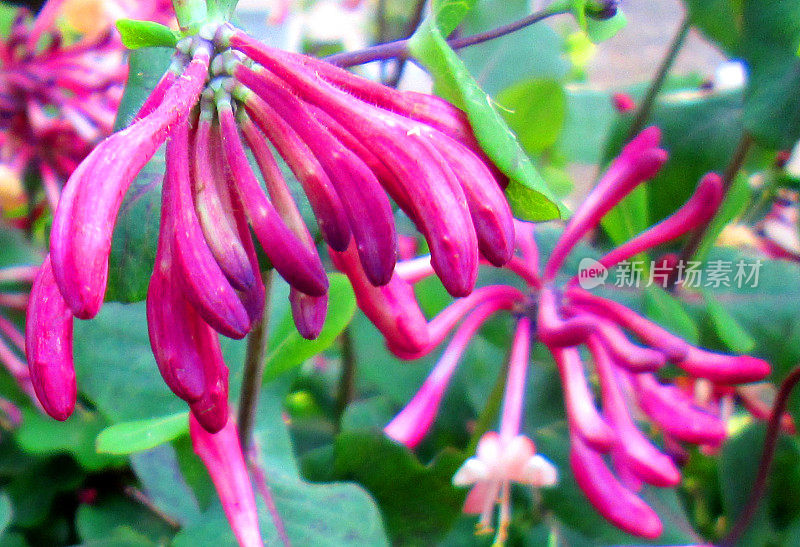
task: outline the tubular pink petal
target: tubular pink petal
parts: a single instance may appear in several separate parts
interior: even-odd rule
[[[408,198],[410,207],[409,216],[420,223],[419,227],[429,242],[433,265],[449,292],[455,296],[469,294],[477,274],[477,240],[463,192],[443,158],[420,133],[423,127],[361,102],[310,74],[297,72],[294,66],[287,66],[273,60],[268,65],[290,83],[304,100],[317,105],[353,133],[371,152],[381,159],[404,189],[396,193]],[[404,199],[393,195],[400,204]],[[262,89],[256,91],[263,96]]]
[[[299,67],[304,67],[335,86],[364,101],[384,109],[427,124],[470,147],[477,145],[466,115],[460,110],[446,101],[437,97],[413,92],[401,92],[359,76],[326,62],[306,56],[271,49],[241,32],[237,32],[230,38],[230,45],[262,64],[264,55],[275,56],[282,61],[291,63]]]
[[[260,533],[256,503],[245,460],[238,438],[238,432],[234,421],[230,420],[227,425],[216,434],[212,434],[205,430],[192,414],[190,419],[190,432],[193,448],[207,469],[216,489],[227,518],[240,546],[245,547],[258,547],[263,546]]]
[[[625,467],[639,478],[655,486],[664,487],[674,486],[680,482],[680,472],[669,457],[658,450],[638,429],[631,418],[617,379],[613,361],[603,346],[596,337],[590,337],[588,347],[592,355],[595,368],[599,376],[602,393],[603,412],[620,439],[616,447]]]
[[[229,199],[224,200],[223,195],[227,185],[224,162],[221,157],[221,151],[211,147],[211,120],[201,114],[194,140],[192,186],[197,217],[209,248],[223,272],[234,287],[239,290],[248,290],[255,282],[255,276],[247,253],[239,237],[235,221],[232,217]]]
[[[167,145],[166,160],[167,176],[164,183],[174,185],[173,215],[174,229],[175,262],[179,269],[175,278],[182,286],[187,299],[210,326],[226,336],[237,339],[243,338],[251,328],[249,316],[239,297],[219,266],[207,244],[197,217],[191,195],[190,167],[188,153],[190,140],[188,122],[184,122],[176,127]]]
[[[262,319],[266,301],[266,287],[263,280],[261,269],[244,207],[235,188],[236,181],[228,170],[223,168],[225,183],[220,185],[220,193],[225,196],[225,202],[229,203],[238,233],[239,238],[247,255],[253,272],[254,282],[250,288],[240,294],[242,301],[247,310],[252,324]],[[212,134],[212,142],[219,142],[218,135]],[[216,148],[221,149],[221,145]]]
[[[77,393],[76,380],[72,352],[73,317],[62,297],[54,279],[51,262],[48,255],[33,283],[30,303],[27,310],[26,321],[26,352],[31,379],[37,398],[48,415],[60,421],[66,420],[72,413],[76,403]]]
[[[651,372],[659,369],[666,364],[666,356],[659,351],[633,344],[617,326],[610,322],[597,316],[587,315],[579,315],[576,317],[584,317],[589,320],[593,320],[596,326],[595,335],[612,356],[617,364],[632,372]]]
[[[231,173],[236,178],[236,189],[245,208],[261,245],[275,268],[290,284],[305,293],[314,296],[320,296],[326,292],[328,287],[328,280],[320,259],[316,252],[309,249],[289,230],[265,195],[248,162],[247,157],[239,137],[233,113],[230,104],[222,104],[217,106],[221,121],[223,148]]]
[[[720,444],[726,437],[726,430],[723,422],[717,418],[695,407],[687,395],[675,386],[667,386],[660,384],[652,374],[648,373],[631,375],[634,385],[638,404],[647,415],[663,429],[665,433],[679,440],[696,444]]]
[[[521,421],[526,383],[526,376],[530,358],[531,332],[531,319],[522,316],[518,321],[509,358],[509,365],[500,426],[500,439],[503,444],[509,443],[518,435]]]
[[[431,428],[439,409],[440,403],[459,362],[469,343],[487,319],[498,310],[497,306],[488,302],[479,306],[467,317],[457,331],[420,389],[412,399],[403,409],[384,429],[385,434],[396,441],[412,449],[418,445]]]
[[[272,107],[262,100],[254,96],[245,102],[246,110],[286,162],[302,186],[317,219],[320,231],[327,244],[339,251],[344,251],[349,245],[351,234],[348,218],[341,200],[331,180],[317,158],[305,142],[301,139],[293,128]],[[252,141],[248,139],[252,149]]]
[[[601,456],[586,444],[579,434],[571,434],[570,463],[577,483],[595,509],[605,518],[625,532],[650,539],[655,539],[662,534],[662,525],[658,516],[644,501],[622,485],[613,475],[607,467]]]
[[[733,384],[752,382],[761,380],[768,376],[771,369],[769,363],[761,359],[746,355],[728,355],[709,352],[695,347],[690,347],[685,359],[676,364],[692,376],[708,379],[716,383]]]
[[[319,297],[308,296],[292,288],[289,295],[293,319],[298,331],[304,339],[315,340],[319,335],[324,325],[326,317],[328,305],[328,295],[324,295]]]
[[[324,110],[313,104],[305,103],[308,110],[324,127],[329,132],[348,149],[355,153],[373,172],[382,186],[402,210],[408,214],[413,214],[411,201],[406,192],[406,188],[398,181],[394,173],[369,149],[356,137],[341,124]],[[413,216],[411,220],[417,223]]]
[[[186,64],[183,54],[175,52],[170,66],[147,97],[136,114],[133,121],[136,121],[145,117],[152,113],[164,100],[168,92],[185,68]]]
[[[691,346],[682,339],[619,303],[597,296],[577,287],[571,287],[566,293],[571,302],[578,306],[579,308],[604,317],[621,325],[632,332],[646,344],[660,351],[672,362],[677,362],[685,358]]]
[[[435,273],[431,264],[430,255],[426,255],[419,257],[401,261],[397,263],[395,270],[396,275],[410,284],[414,284],[432,275]]]
[[[205,388],[202,360],[193,337],[201,326],[196,323],[202,321],[192,307],[184,298],[170,271],[163,268],[169,266],[162,261],[156,267],[151,278],[147,299],[147,313],[149,337],[152,350],[161,375],[168,387],[179,397],[188,402],[199,400],[203,395]]]
[[[554,278],[566,258],[577,242],[590,230],[597,225],[603,216],[638,185],[653,177],[667,159],[667,152],[656,147],[659,139],[652,139],[657,133],[652,134],[645,131],[629,143],[612,163],[601,180],[582,203],[570,220],[552,252],[545,266],[544,280],[549,281]]]
[[[205,326],[195,311],[184,297],[179,283],[175,280],[176,270],[173,257],[175,185],[170,181],[165,180],[162,196],[161,221],[155,265],[148,289],[146,305],[148,330],[151,347],[160,373],[168,387],[179,397],[188,402],[199,400],[205,391],[205,376],[202,357],[199,353],[195,338],[196,333]]]
[[[201,398],[190,403],[191,413],[208,433],[215,433],[223,429],[229,421],[228,396],[228,369],[224,362],[218,336],[208,325],[201,324],[196,335],[196,340],[198,351],[202,357],[205,381],[205,389]]]
[[[464,192],[478,240],[479,249],[482,255],[494,266],[501,267],[509,261],[514,253],[515,239],[513,216],[505,195],[488,167],[470,150],[441,133],[429,130],[426,135],[452,168]]]
[[[577,349],[569,348],[549,347],[557,365],[562,379],[565,403],[569,422],[572,428],[582,436],[593,448],[604,452],[609,450],[616,440],[615,433],[603,419],[598,412],[584,372],[582,359]]]
[[[522,259],[531,270],[538,280],[539,274],[539,269],[540,255],[535,237],[535,224],[532,223],[519,221],[515,219],[514,222],[515,230],[516,244],[522,254]]]
[[[238,79],[271,105],[299,135],[315,155],[332,181],[346,213],[365,271],[375,285],[383,285],[391,279],[397,253],[395,227],[390,203],[371,170],[351,151],[346,148],[320,125],[292,91],[286,88],[283,82],[270,73],[262,70],[257,72],[240,64],[234,74]]]
[[[439,313],[433,320],[429,322],[427,330],[429,338],[427,345],[418,352],[404,352],[401,347],[394,345],[393,341],[387,338],[389,349],[398,357],[409,360],[421,358],[429,353],[442,342],[459,321],[468,313],[479,305],[491,303],[497,309],[512,309],[514,305],[523,301],[525,296],[522,292],[513,287],[502,285],[492,285],[477,289],[468,296],[457,300]]]
[[[330,249],[329,254],[336,268],[347,276],[353,287],[358,306],[385,337],[389,345],[408,353],[415,353],[428,346],[429,338],[427,321],[419,307],[412,286],[395,274],[387,285],[375,287],[367,277],[353,244],[345,253],[339,253]]]
[[[537,322],[537,335],[540,341],[546,345],[559,347],[572,346],[583,343],[589,335],[595,328],[595,323],[593,319],[587,316],[580,316],[562,320],[558,311],[556,295],[551,288],[544,288],[540,294]]]
[[[51,253],[54,276],[69,307],[77,317],[85,319],[95,316],[102,304],[108,275],[108,259],[115,220],[127,190],[135,177],[169,135],[174,125],[184,117],[195,103],[206,81],[209,59],[207,51],[200,51],[171,88],[164,100],[153,113],[125,129],[111,136],[97,146],[72,175],[66,185],[58,209],[55,214],[51,236]]]
[[[613,250],[599,260],[600,264],[609,269],[620,262],[630,259],[640,253],[674,239],[707,223],[714,215],[718,209],[723,197],[723,185],[722,178],[714,173],[709,173],[703,178],[692,196],[681,208],[666,219]]]

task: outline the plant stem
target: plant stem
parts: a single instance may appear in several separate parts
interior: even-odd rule
[[[268,324],[270,309],[270,299],[272,275],[272,270],[263,273],[266,299],[262,318],[253,327],[248,336],[247,345],[238,412],[238,422],[240,441],[243,453],[247,453],[251,440],[256,414],[260,390],[262,386],[268,338]]]
[[[362,49],[357,51],[340,53],[325,57],[326,61],[341,67],[349,67],[376,61],[394,59],[406,60],[409,56],[409,47],[411,39],[403,39]],[[509,24],[479,34],[447,40],[448,45],[455,50],[475,45],[501,37],[519,30],[552,16],[567,13],[567,9],[559,9],[545,8],[545,9]]]
[[[685,41],[691,26],[688,15],[683,20],[659,68],[635,114],[627,135],[626,142],[629,141],[642,130],[649,117],[658,95]]]
[[[355,387],[356,359],[349,327],[341,334],[342,352],[342,368],[339,382],[335,408],[335,428],[338,433],[341,428],[341,421],[347,406],[353,398]]]
[[[178,23],[182,31],[191,33],[196,32],[206,21],[208,16],[206,0],[172,0],[172,2]]]
[[[774,456],[779,436],[781,422],[792,391],[800,380],[800,366],[798,366],[784,379],[780,387],[770,416],[756,479],[751,489],[748,501],[733,527],[721,542],[722,545],[732,545],[736,544],[751,522],[765,493],[769,473]]]
[[[491,428],[492,424],[496,421],[500,411],[502,403],[506,385],[509,368],[509,359],[505,359],[502,367],[498,374],[496,381],[490,393],[486,404],[476,422],[474,430],[470,438],[466,451],[467,454],[474,454],[481,437]]]
[[[138,502],[174,530],[181,530],[181,523],[174,519],[160,508],[142,491],[132,486],[126,486],[124,489],[125,494],[134,500]]]
[[[746,130],[742,135],[732,158],[725,170],[723,174],[723,201],[727,194],[737,174],[741,169],[754,142],[749,133]],[[703,241],[707,232],[708,228],[712,224],[713,219],[704,226],[698,229],[693,233],[681,253],[680,259],[684,264],[692,260]]]
[[[413,14],[406,28],[405,35],[408,39],[412,36],[422,22],[425,10],[426,0],[418,0]],[[391,77],[385,80],[384,84],[395,89],[398,86],[406,67],[407,59],[398,59],[395,69]]]

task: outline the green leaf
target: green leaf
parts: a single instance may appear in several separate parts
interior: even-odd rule
[[[763,424],[755,424],[748,427],[729,438],[720,454],[719,465],[720,482],[725,513],[729,522],[735,523],[739,517],[750,496],[757,472],[760,459],[752,456],[759,453],[764,440],[765,430]],[[767,538],[774,533],[769,521],[766,504],[761,503],[744,537],[740,538],[740,545],[764,544],[770,543]]]
[[[434,0],[432,4],[432,10],[435,21],[440,33],[445,37],[449,36],[458,26],[467,14],[475,7],[477,0]]]
[[[476,137],[487,154],[497,166],[510,180],[508,191],[514,198],[515,212],[522,218],[541,221],[558,218],[560,214],[553,195],[521,147],[515,136],[496,109],[493,100],[480,87],[463,63],[449,46],[432,19],[428,17],[411,38],[409,46],[410,53],[429,70],[434,78],[437,88],[447,98],[466,112]]]
[[[98,503],[92,505],[84,504],[79,507],[76,516],[76,528],[82,540],[86,542],[100,542],[112,538],[121,543],[123,539],[131,539],[138,545],[140,540],[144,544],[151,545],[166,544],[174,533],[167,523],[139,502],[119,495],[104,496]]]
[[[718,337],[730,350],[736,353],[749,353],[756,347],[756,341],[728,310],[710,293],[706,291],[703,294],[706,306],[706,311],[711,320],[711,323]]]
[[[586,33],[590,40],[595,43],[603,42],[616,36],[621,30],[627,26],[627,20],[622,10],[618,9],[617,14],[611,18],[606,20],[601,20],[588,18],[587,23]]]
[[[124,464],[124,459],[96,453],[94,439],[107,423],[97,412],[84,411],[76,413],[64,422],[58,422],[33,409],[23,408],[23,426],[17,431],[16,440],[23,449],[32,454],[47,455],[66,453],[70,454],[86,469],[96,471],[108,468],[118,467]]]
[[[791,147],[800,136],[800,100],[796,91],[800,85],[800,60],[796,55],[800,41],[800,0],[783,0],[779,2],[764,2],[760,0],[684,0],[691,20],[706,36],[717,43],[729,56],[742,59],[747,65],[749,73],[743,117],[745,126],[760,145],[773,148]]]
[[[330,477],[319,476],[319,480],[356,480],[373,495],[381,507],[388,531],[395,545],[432,545],[436,543],[460,514],[466,491],[452,485],[452,476],[464,461],[464,456],[451,450],[439,455],[431,465],[425,467],[407,448],[392,441],[380,432],[349,431],[339,435],[335,442],[332,455],[333,461],[323,465],[333,466],[327,469]]]
[[[144,420],[117,423],[101,431],[96,440],[96,446],[99,453],[126,455],[150,449],[172,440],[188,432],[188,412],[183,412],[175,414]]]
[[[573,14],[578,24],[591,40],[596,43],[604,41],[613,37],[622,29],[626,26],[627,21],[621,8],[617,8],[617,12],[613,17],[604,20],[592,17],[592,10],[597,9],[595,0],[562,0],[549,6],[549,10],[553,11],[568,8]]]
[[[265,377],[267,381],[275,378],[294,367],[301,364],[311,357],[327,349],[345,329],[354,315],[356,308],[355,297],[349,282],[346,277],[340,274],[330,274],[330,278],[328,316],[319,337],[315,340],[307,340],[302,337],[294,325],[291,314],[288,310],[280,322],[270,335],[270,351],[266,359],[265,372]]]
[[[558,151],[566,156],[566,159],[583,164],[597,164],[603,161],[603,152],[608,134],[618,115],[614,109],[610,93],[606,91],[601,91],[579,84],[571,84],[565,88],[567,104],[564,125],[557,144]]]
[[[694,321],[685,310],[682,302],[660,287],[653,285],[644,292],[644,306],[647,316],[654,321],[692,344],[697,344],[699,340],[699,331]]]
[[[268,480],[267,487],[275,510],[268,510],[264,502],[264,491],[257,489],[260,528],[265,545],[279,545],[281,541],[276,530],[276,521],[280,521],[292,545],[338,546],[387,545],[380,513],[377,506],[364,489],[354,484],[337,483],[311,484],[301,479],[295,460],[290,436],[282,415],[282,403],[285,389],[280,382],[272,382],[262,391],[257,414],[258,418],[255,433],[258,461]],[[219,503],[215,502],[198,521],[184,528],[175,539],[174,546],[179,547],[205,545],[236,546],[235,540]]]
[[[740,54],[747,63],[750,71],[745,103],[744,120],[745,126],[760,144],[776,148],[792,147],[800,135],[800,101],[797,91],[800,86],[800,61],[796,54],[800,40],[800,0],[792,0],[764,3],[757,0],[745,0],[743,4],[743,35]]]
[[[710,40],[717,43],[728,53],[735,53],[742,36],[743,16],[742,10],[743,2],[739,0],[684,0],[691,23],[696,27]]]
[[[179,34],[166,26],[152,21],[140,21],[128,19],[121,19],[117,21],[116,26],[120,34],[123,44],[127,48],[132,50],[149,47],[168,47],[173,48],[177,45]]]
[[[132,455],[130,459],[131,466],[142,486],[143,491],[154,505],[183,525],[196,521],[200,515],[200,508],[195,494],[189,486],[181,472],[180,464],[176,450],[172,444],[165,444],[156,448]],[[186,441],[186,436],[181,439]]]
[[[116,222],[109,261],[109,277],[106,301],[137,302],[145,298],[154,263],[160,216],[160,197],[164,168],[164,155],[162,150],[147,164],[134,181],[127,193]],[[118,113],[115,128],[119,129],[129,124],[150,92],[169,66],[172,50],[165,48],[142,48],[130,52],[128,81]]]
[[[552,79],[532,79],[518,82],[500,93],[496,99],[501,111],[509,126],[517,135],[523,148],[531,155],[536,155],[553,146],[557,140],[563,127],[566,114],[566,95],[561,83]]]
[[[186,410],[186,405],[168,389],[160,375],[150,347],[144,303],[130,305],[106,304],[94,320],[75,322],[74,348],[75,362],[81,393],[92,401],[97,410],[112,423],[156,418]],[[232,398],[236,395],[241,377],[246,343],[221,337],[220,341],[225,359],[230,370]],[[99,429],[93,435],[92,446]]]
[[[3,534],[7,530],[13,519],[13,509],[11,500],[6,492],[0,492],[0,534]]]
[[[542,23],[532,25],[499,39],[489,41],[459,50],[458,55],[464,62],[471,74],[475,74],[479,85],[490,95],[494,97],[503,90],[523,80],[539,78],[561,80],[569,73],[569,63],[564,57],[562,47],[563,38],[549,25]],[[520,19],[530,14],[530,4],[528,0],[481,0],[466,16],[462,23],[463,35],[471,35],[490,30],[514,20]],[[514,70],[507,69],[514,66]]]

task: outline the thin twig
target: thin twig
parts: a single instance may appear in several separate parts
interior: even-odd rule
[[[688,16],[686,16],[682,22],[659,68],[635,114],[627,135],[626,142],[629,141],[642,130],[649,117],[658,95],[685,41],[691,26]]]
[[[260,391],[263,380],[266,353],[268,342],[268,324],[270,309],[270,298],[272,274],[271,270],[263,274],[266,298],[263,315],[260,321],[254,325],[248,336],[244,370],[238,412],[238,421],[240,441],[242,449],[245,454],[250,445]]]
[[[409,55],[409,49],[410,39],[403,39],[362,49],[357,51],[340,53],[325,57],[326,61],[341,67],[349,67],[376,61],[392,59],[407,59]],[[522,29],[552,16],[567,13],[567,10],[552,11],[545,9],[509,24],[484,32],[469,36],[448,40],[449,46],[455,50],[475,45],[498,38]]]
[[[506,358],[499,372],[495,383],[488,397],[487,402],[477,420],[466,450],[467,455],[474,453],[481,438],[492,426],[500,412],[501,407],[506,385],[509,367],[509,359]]]
[[[723,174],[723,196],[726,196],[731,187],[736,176],[742,167],[754,142],[749,133],[745,131],[742,136],[731,160]],[[710,221],[704,226],[698,229],[691,235],[689,240],[682,250],[680,258],[681,263],[685,264],[693,259],[703,241],[712,222]]]
[[[356,358],[350,332],[348,327],[341,335],[342,351],[342,368],[338,388],[335,410],[335,427],[337,432],[340,430],[342,417],[348,405],[353,398],[355,390]]]
[[[257,490],[262,497],[275,527],[281,543],[284,547],[289,547],[291,543],[288,536],[284,522],[279,513],[273,496],[268,484],[266,471],[262,465],[263,460],[263,456],[261,448],[258,442],[254,442],[252,447],[247,453],[247,462]]]
[[[418,0],[413,14],[407,26],[404,34],[406,38],[410,38],[420,25],[423,19],[427,2],[426,0]],[[385,80],[384,84],[395,89],[401,80],[405,70],[407,59],[397,59],[397,64],[391,77]]]
[[[164,522],[170,527],[176,530],[180,530],[182,526],[177,520],[173,518],[156,505],[144,492],[133,486],[126,486],[124,489],[125,494],[139,503]]]
[[[750,497],[735,524],[720,544],[725,545],[735,545],[750,524],[766,491],[767,480],[776,449],[783,415],[786,410],[791,392],[800,380],[800,366],[798,366],[784,379],[777,394],[769,420],[758,470],[755,481],[750,491]]]

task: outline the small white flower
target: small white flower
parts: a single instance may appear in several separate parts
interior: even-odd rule
[[[465,462],[453,477],[453,484],[457,486],[472,486],[464,505],[464,512],[481,515],[477,528],[477,533],[491,533],[492,509],[499,502],[499,517],[496,544],[501,544],[505,541],[510,517],[509,507],[510,501],[510,482],[530,485],[535,488],[555,485],[557,481],[557,471],[554,465],[541,455],[536,454],[534,442],[521,434],[506,440],[495,432],[487,432],[481,439],[477,448],[476,455]]]

